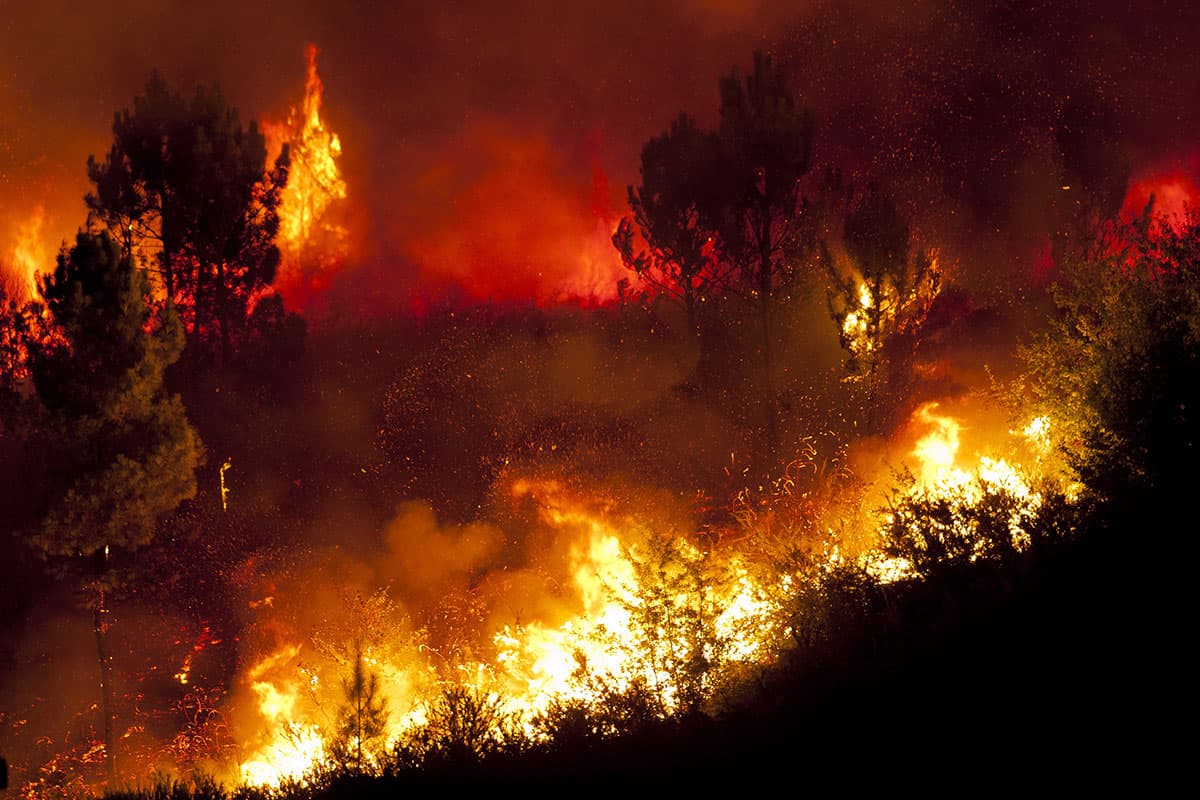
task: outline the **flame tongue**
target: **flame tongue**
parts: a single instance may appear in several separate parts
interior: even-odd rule
[[[44,230],[46,218],[44,206],[38,205],[34,207],[30,215],[17,229],[13,246],[9,254],[9,263],[5,265],[0,261],[0,266],[8,266],[11,270],[15,286],[4,286],[15,295],[17,300],[34,298],[37,294],[37,274],[53,266],[44,242],[45,234]],[[0,278],[4,277],[0,271]]]
[[[326,126],[321,114],[324,86],[318,74],[316,61],[319,50],[314,44],[307,47],[307,64],[304,99],[300,105],[292,108],[284,124],[263,123],[271,142],[271,159],[277,155],[285,144],[289,145],[290,164],[287,184],[282,193],[279,211],[279,227],[276,242],[281,254],[280,273],[275,283],[292,305],[301,306],[312,292],[323,287],[329,279],[329,272],[345,255],[347,229],[331,218],[335,203],[347,199],[347,186],[337,163],[343,151],[339,136]]]

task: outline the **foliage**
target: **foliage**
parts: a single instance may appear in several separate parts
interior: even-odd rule
[[[1072,536],[1075,511],[1061,489],[1048,479],[1036,480],[1031,488],[1018,474],[986,467],[932,487],[920,485],[908,470],[899,472],[883,518],[881,552],[904,577],[914,574],[926,579],[979,562],[1010,564],[1023,552],[1040,543]]]
[[[199,87],[190,101],[170,91],[162,77],[155,71],[131,109],[116,114],[113,126],[113,143],[103,162],[89,157],[88,175],[95,188],[86,198],[91,213],[121,242],[125,252],[157,265],[164,296],[178,311],[195,342],[228,356],[232,343],[242,335],[252,301],[273,282],[280,255],[273,241],[278,227],[278,198],[287,178],[287,150],[270,170],[264,170],[266,151],[264,138],[253,121],[245,128],[218,88]]]
[[[624,654],[632,680],[619,688],[600,684],[602,696],[617,697],[633,711],[634,722],[642,716],[637,707],[644,703],[650,715],[659,719],[702,712],[728,684],[731,648],[741,632],[738,621],[729,622],[721,620],[725,607],[720,598],[728,596],[737,579],[736,570],[719,558],[676,536],[651,533],[640,546],[630,546],[626,552],[632,572],[627,581],[605,578],[605,582],[618,582],[608,588],[629,615],[630,641],[614,642],[613,646],[628,649]]]
[[[848,352],[847,371],[865,384],[870,431],[880,421],[874,417],[883,396],[883,382],[892,375],[905,374],[912,368],[923,325],[941,288],[941,274],[932,250],[913,250],[911,230],[893,201],[872,188],[845,217],[843,235],[846,258],[836,258],[826,246],[823,258],[829,278],[828,302],[831,315],[837,326],[841,345]]]
[[[34,326],[35,312],[29,304],[21,305],[7,293],[4,285],[0,282],[0,437],[10,434],[13,421],[18,418],[17,409],[21,406],[23,397],[22,386],[28,376],[27,356],[29,337]]]
[[[779,444],[778,400],[774,384],[772,308],[791,294],[799,276],[806,272],[818,238],[814,209],[801,192],[801,181],[810,170],[814,123],[812,114],[798,106],[782,69],[761,51],[755,53],[753,71],[744,77],[736,68],[719,80],[720,122],[716,131],[701,130],[688,115],[679,115],[667,132],[648,141],[641,152],[641,186],[628,188],[632,218],[624,219],[613,238],[625,264],[645,282],[684,301],[689,332],[699,335],[706,352],[714,345],[699,324],[699,303],[724,302],[727,291],[743,297],[756,311],[762,363],[757,415],[762,420],[767,462],[774,461]],[[635,227],[647,249],[636,249]]]
[[[503,698],[494,693],[460,684],[449,684],[425,706],[426,722],[409,730],[395,744],[391,766],[400,770],[446,766],[475,766],[505,751],[518,737],[511,715],[504,710]]]
[[[774,375],[772,307],[790,291],[808,263],[816,241],[816,229],[810,207],[801,190],[801,180],[810,170],[814,123],[812,113],[798,106],[781,68],[773,65],[769,56],[756,51],[753,71],[743,78],[736,68],[719,81],[721,101],[718,136],[721,154],[717,177],[722,205],[719,216],[718,233],[720,251],[738,276],[740,285],[758,311],[763,371],[761,398],[767,460],[772,463],[778,455],[779,427]]]
[[[340,768],[355,775],[370,771],[378,762],[381,755],[388,714],[385,700],[379,696],[377,675],[366,667],[363,654],[360,649],[354,661],[351,677],[343,682],[345,704],[339,714],[335,733],[330,742],[330,756]]]
[[[1019,403],[1047,416],[1066,450],[1067,459],[1085,485],[1110,501],[1139,504],[1151,496],[1161,501],[1185,502],[1200,440],[1200,419],[1195,412],[1194,389],[1200,379],[1200,217],[1195,210],[1179,221],[1154,216],[1149,208],[1145,216],[1129,224],[1111,223],[1099,230],[1090,242],[1065,260],[1053,296],[1058,310],[1048,329],[1021,351],[1025,370],[1013,389]]]
[[[807,204],[801,192],[801,180],[810,170],[814,122],[811,112],[798,107],[781,67],[772,64],[770,57],[760,51],[755,53],[753,71],[744,78],[736,68],[720,80],[719,178],[724,199],[719,230],[721,253],[735,265],[746,289],[753,293],[763,314],[769,303],[794,280],[803,255],[814,243],[806,214]]]
[[[196,492],[194,472],[203,450],[178,397],[166,394],[162,372],[179,357],[183,342],[178,321],[169,306],[156,323],[151,322],[146,277],[107,235],[80,234],[73,249],[59,256],[55,273],[46,277],[41,288],[49,315],[46,329],[31,348],[31,372],[38,396],[49,413],[47,449],[55,454],[56,468],[40,533],[31,542],[47,557],[89,556],[106,547],[135,549],[148,543],[160,518]]]
[[[641,185],[628,187],[628,201],[633,216],[622,219],[613,239],[625,265],[644,282],[669,295],[683,300],[689,332],[697,333],[699,304],[722,282],[714,252],[715,242],[714,215],[717,199],[713,192],[712,174],[718,160],[717,139],[713,133],[699,129],[691,117],[681,114],[665,133],[648,141],[641,151]],[[635,226],[647,246],[635,253]]]
[[[613,681],[594,675],[583,675],[590,695],[588,700],[557,700],[530,721],[535,740],[545,738],[549,747],[570,750],[585,749],[615,737],[635,735],[661,720],[663,711],[660,702],[644,680],[636,679],[625,686],[616,686]]]

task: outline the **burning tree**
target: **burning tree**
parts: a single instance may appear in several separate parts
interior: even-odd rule
[[[106,757],[110,779],[115,775],[115,711],[112,704],[112,670],[107,648],[109,621],[108,594],[116,583],[109,559],[117,553],[134,551],[150,542],[159,520],[196,492],[194,471],[202,458],[202,447],[178,397],[166,394],[162,372],[179,358],[183,345],[182,329],[170,303],[156,321],[151,321],[148,278],[109,236],[80,233],[73,248],[59,256],[56,271],[45,278],[40,289],[48,311],[43,332],[31,343],[30,366],[36,393],[46,413],[41,429],[46,453],[53,454],[55,468],[48,472],[40,527],[29,540],[41,555],[82,581],[93,616],[101,679]]]
[[[838,327],[841,344],[850,354],[846,370],[864,383],[866,396],[868,432],[874,432],[880,422],[881,382],[891,374],[911,369],[921,328],[941,288],[941,274],[933,251],[913,249],[910,228],[891,199],[872,189],[845,218],[843,236],[847,259],[836,259],[826,246],[823,258],[831,285],[828,291],[829,310]]]
[[[317,70],[318,47],[311,44],[306,49],[307,64],[304,96],[301,105],[291,108],[285,122],[280,125],[267,124],[266,129],[272,152],[286,153],[289,166],[287,184],[280,195],[278,241],[282,257],[282,280],[313,282],[337,259],[344,256],[346,228],[333,219],[339,203],[347,198],[347,186],[337,162],[342,152],[340,137],[326,126],[321,113],[324,87]]]
[[[0,437],[3,437],[15,416],[15,411],[21,400],[20,386],[27,376],[26,351],[32,321],[30,307],[21,305],[9,295],[4,284],[0,282],[0,413]]]
[[[648,141],[641,153],[641,185],[628,187],[628,200],[632,215],[621,220],[613,239],[625,265],[645,283],[683,302],[689,333],[699,334],[697,315],[700,303],[706,302],[706,295],[720,286],[722,276],[716,272],[714,214],[716,201],[711,178],[718,156],[716,135],[698,128],[691,117],[681,114],[671,125],[669,131]],[[635,227],[645,241],[646,249],[635,252]]]
[[[113,143],[103,163],[90,156],[87,173],[95,188],[86,198],[90,211],[121,244],[125,253],[157,266],[163,300],[174,306],[188,327],[191,340],[228,358],[233,343],[243,332],[252,303],[274,280],[280,255],[275,245],[281,192],[287,180],[288,161],[286,151],[265,171],[266,143],[255,122],[244,128],[218,88],[199,87],[190,102],[170,90],[160,75],[154,71],[132,109],[117,114],[113,126]]]
[[[520,737],[515,730],[513,714],[505,710],[503,697],[478,687],[460,684],[447,684],[440,692],[425,703],[425,723],[404,732],[396,744],[394,755],[395,765],[400,768],[427,768],[431,766],[470,767],[503,752],[506,746]]]

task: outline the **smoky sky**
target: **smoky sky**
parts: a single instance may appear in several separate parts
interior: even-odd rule
[[[58,242],[82,224],[86,156],[106,151],[113,112],[129,105],[155,67],[177,88],[217,83],[246,119],[281,118],[302,91],[305,44],[317,44],[328,125],[341,134],[356,230],[356,274],[382,287],[451,282],[481,287],[469,296],[539,294],[535,279],[562,280],[561,250],[623,211],[625,186],[636,180],[640,147],[682,111],[715,125],[719,75],[748,67],[757,48],[784,65],[798,99],[816,112],[816,166],[841,168],[852,181],[885,183],[909,209],[918,232],[956,265],[963,283],[986,292],[1020,283],[1072,192],[1119,192],[1132,176],[1195,163],[1200,73],[1193,45],[1200,30],[1200,11],[1186,3],[928,2],[682,2],[333,2],[187,3],[119,0],[108,4],[12,3],[0,21],[0,253],[32,205],[47,208],[46,237]],[[471,275],[523,271],[526,277],[510,286]],[[484,257],[496,241],[494,263],[465,266],[434,262]],[[374,294],[398,302],[403,292]]]

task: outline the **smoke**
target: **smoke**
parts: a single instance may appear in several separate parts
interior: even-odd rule
[[[988,4],[915,3],[880,11],[874,4],[688,3],[525,4],[515,8],[473,2],[450,9],[407,2],[348,14],[311,2],[173,10],[136,0],[122,0],[100,21],[34,4],[15,10],[0,39],[0,232],[29,217],[31,188],[50,181],[45,249],[51,252],[82,223],[86,157],[105,151],[112,112],[128,106],[154,66],[180,87],[217,82],[246,118],[281,118],[302,89],[304,43],[320,45],[329,125],[342,136],[358,245],[348,264],[355,276],[331,288],[342,314],[392,314],[448,283],[463,300],[549,301],[610,298],[616,269],[605,242],[613,215],[622,211],[624,186],[635,181],[638,150],[682,110],[715,123],[718,77],[736,65],[746,70],[753,48],[764,48],[786,68],[797,95],[818,117],[817,164],[884,182],[908,203],[925,236],[962,268],[961,281],[974,292],[1003,296],[1021,285],[1062,207],[1084,194],[1123,197],[1130,173],[1192,149],[1197,114],[1190,44],[1200,26],[1195,7],[992,2]]]
[[[476,121],[435,156],[412,189],[420,204],[405,202],[407,191],[398,198],[397,238],[407,243],[407,257],[420,268],[423,283],[434,288],[449,285],[460,287],[468,300],[501,303],[533,301],[543,304],[568,301],[600,303],[614,299],[617,283],[625,272],[611,241],[617,210],[607,187],[607,181],[597,165],[589,186],[571,171],[544,136],[524,134],[501,123]]]
[[[391,585],[398,596],[415,605],[428,608],[448,592],[461,591],[469,586],[471,577],[483,571],[500,553],[504,540],[502,532],[487,523],[480,522],[446,528],[440,528],[433,510],[426,503],[413,502],[404,505],[384,532],[385,552],[374,564],[380,585]]]

